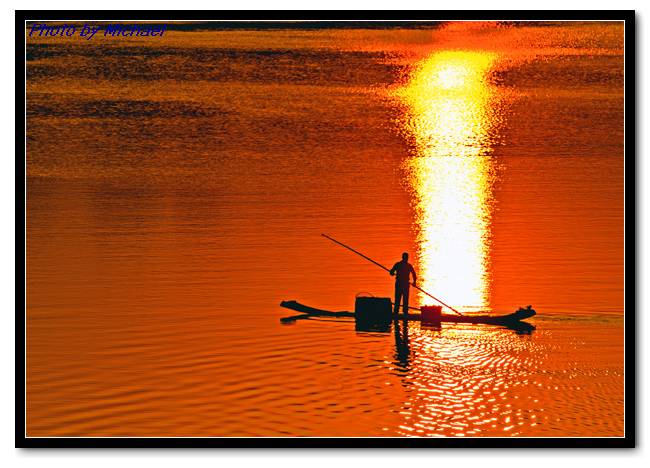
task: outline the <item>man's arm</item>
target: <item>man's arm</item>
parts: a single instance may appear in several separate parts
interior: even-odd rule
[[[416,272],[415,271],[413,267],[411,265],[410,270],[413,277],[413,284],[415,284],[417,280]]]
[[[396,271],[397,266],[397,262],[391,269],[389,272],[390,275],[393,276],[394,276]]]

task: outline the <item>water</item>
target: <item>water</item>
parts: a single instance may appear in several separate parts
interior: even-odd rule
[[[621,24],[574,23],[508,28],[465,23],[425,29],[169,31],[159,39],[29,40],[27,78],[27,434],[33,436],[623,436],[623,32]],[[293,313],[277,306],[285,298],[332,310],[352,310],[355,293],[389,296],[393,287],[386,273],[319,236],[324,231],[389,266],[409,250],[422,286],[467,313],[482,310],[504,313],[531,303],[538,312],[531,335],[495,327],[446,324],[436,331],[415,323],[383,333],[356,333],[348,320],[311,320],[283,326],[278,319]],[[412,303],[431,303],[414,293]]]

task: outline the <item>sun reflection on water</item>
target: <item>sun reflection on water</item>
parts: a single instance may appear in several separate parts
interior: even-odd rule
[[[414,144],[415,154],[405,162],[409,185],[413,192],[418,244],[417,260],[421,285],[424,289],[441,295],[448,304],[466,309],[487,309],[489,302],[489,276],[488,253],[490,239],[489,226],[492,210],[491,188],[494,177],[494,162],[490,154],[496,135],[498,116],[495,91],[486,79],[496,59],[495,54],[463,51],[446,51],[436,53],[421,62],[407,84],[397,91],[397,95],[408,107],[403,124],[405,132]],[[425,296],[420,296],[420,303],[429,302]]]

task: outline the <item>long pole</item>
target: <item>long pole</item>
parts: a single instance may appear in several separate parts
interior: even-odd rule
[[[347,249],[360,256],[383,269],[388,272],[391,272],[388,268],[349,246],[344,244],[333,238],[325,234],[321,234],[322,236],[339,245]],[[457,310],[416,285],[415,283],[410,283],[414,288],[420,291],[448,308],[459,315],[463,316],[464,315]]]

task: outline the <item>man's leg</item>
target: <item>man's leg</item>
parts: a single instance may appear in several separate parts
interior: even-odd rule
[[[394,309],[394,313],[396,316],[399,312],[399,308],[401,297],[401,292],[400,288],[396,285],[395,286],[395,290]]]
[[[409,290],[408,285],[405,290],[402,293],[403,308],[403,312],[405,315],[408,314],[408,308],[409,294]]]

